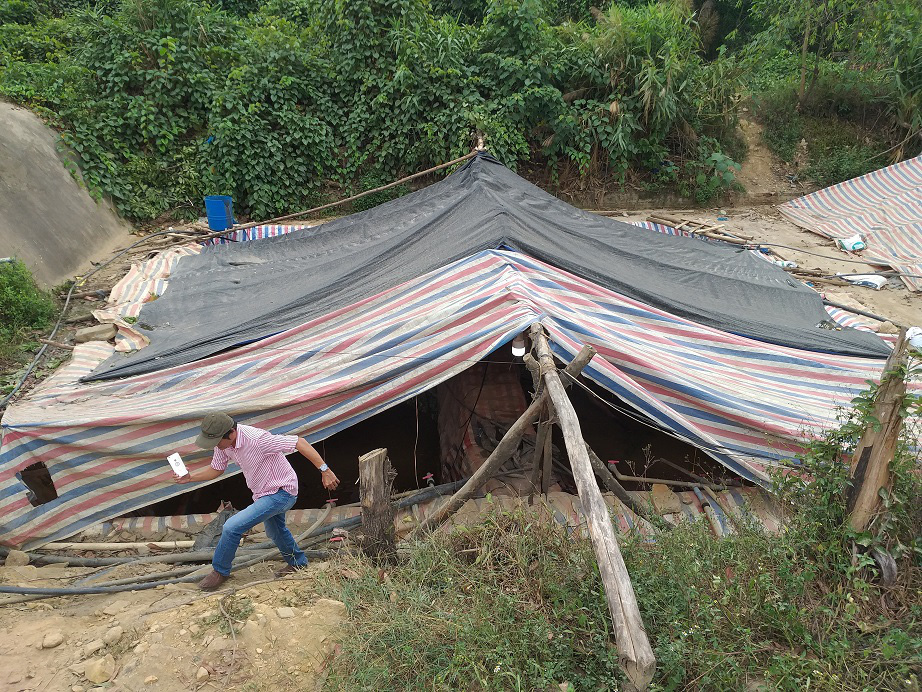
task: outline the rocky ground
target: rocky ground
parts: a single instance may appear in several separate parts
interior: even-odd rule
[[[306,571],[275,581],[271,574],[281,563],[266,563],[232,579],[223,590],[212,595],[201,592],[193,585],[174,585],[143,591],[50,599],[0,607],[0,655],[4,663],[0,675],[0,689],[19,692],[81,692],[93,689],[115,691],[158,690],[313,690],[319,688],[337,652],[346,607],[342,602],[322,597],[317,585],[333,562],[314,563]],[[67,578],[93,571],[86,568],[17,566],[0,566],[0,582],[34,586],[55,586]]]

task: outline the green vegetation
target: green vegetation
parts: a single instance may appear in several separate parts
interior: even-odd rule
[[[922,37],[916,29],[922,22],[922,6],[912,0],[885,0],[869,3],[852,0],[836,0],[822,3],[800,0],[785,4],[753,0],[752,13],[768,28],[739,51],[741,62],[746,64],[757,117],[766,125],[766,138],[770,148],[786,162],[796,165],[798,174],[820,185],[834,184],[917,154],[922,146]]]
[[[240,213],[262,218],[341,197],[468,153],[479,131],[495,156],[546,184],[568,190],[622,185],[643,189],[671,187],[705,204],[733,188],[742,152],[736,140],[738,109],[749,97],[775,151],[820,183],[832,182],[917,153],[922,142],[922,10],[916,1],[799,0],[783,5],[765,0],[679,0],[590,3],[585,0],[259,0],[106,0],[0,0],[0,94],[37,110],[60,130],[91,191],[110,196],[125,216],[147,220],[163,215],[196,216],[205,193],[232,193]]]
[[[32,330],[40,329],[48,326],[56,312],[55,304],[49,295],[37,287],[29,270],[22,261],[0,263],[0,366],[7,366],[19,360],[23,349],[33,347]]]
[[[813,444],[803,460],[804,475],[778,475],[779,500],[788,513],[785,532],[769,536],[757,525],[737,525],[735,535],[715,540],[704,521],[657,533],[653,542],[630,536],[622,547],[658,664],[653,690],[792,690],[917,690],[922,669],[922,482],[906,443],[897,456],[893,489],[886,494],[883,512],[868,533],[855,534],[846,527],[845,503],[848,481],[842,453],[853,449],[870,416],[873,389],[860,398],[840,428]],[[327,587],[348,604],[353,625],[327,684],[331,690],[420,689],[550,690],[569,682],[575,690],[617,689],[622,680],[601,583],[591,546],[528,508],[508,512],[497,509],[482,524],[432,538],[413,548],[406,560],[386,572],[352,557]],[[895,585],[881,587],[871,548],[891,554],[899,568]],[[907,396],[907,408],[918,415],[919,399]]]

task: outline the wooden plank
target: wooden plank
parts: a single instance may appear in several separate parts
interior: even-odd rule
[[[630,577],[623,559],[607,507],[596,483],[591,463],[575,411],[565,392],[558,372],[554,369],[544,374],[545,385],[556,411],[558,422],[562,429],[568,454],[599,567],[614,628],[615,637],[620,659],[629,680],[635,689],[645,690],[652,680],[656,662],[643,625]],[[539,325],[537,330],[532,326],[532,343],[536,346],[543,371],[547,363],[554,364],[547,341]]]
[[[396,556],[394,519],[396,511],[391,501],[392,483],[396,473],[392,468],[385,448],[378,448],[358,458],[362,527],[362,538],[361,545],[364,552],[376,562],[393,562]]]

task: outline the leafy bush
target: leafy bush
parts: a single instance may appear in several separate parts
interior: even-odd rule
[[[590,21],[586,3],[531,0],[489,0],[459,22],[449,2],[431,9],[425,0],[360,0],[320,3],[313,0],[271,0],[265,3],[225,2],[216,7],[194,0],[122,0],[115,8],[86,9],[80,3],[43,10],[34,23],[0,28],[0,92],[39,110],[61,130],[91,190],[111,197],[123,214],[145,220],[167,212],[198,215],[204,194],[231,193],[241,213],[261,217],[314,205],[330,187],[360,189],[364,180],[390,180],[467,153],[481,131],[490,150],[504,163],[549,162],[555,171],[572,170],[584,178],[625,181],[630,177],[656,185],[671,179],[657,172],[699,157],[698,136],[723,140],[735,125],[734,85],[739,81],[724,57],[708,64],[700,57],[692,14],[681,4],[618,6]]]
[[[56,312],[56,308],[50,296],[36,286],[31,273],[23,262],[16,260],[12,262],[0,262],[0,364],[5,365],[16,361],[24,344],[28,343],[30,330],[47,327]]]

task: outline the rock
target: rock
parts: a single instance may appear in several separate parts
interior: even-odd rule
[[[154,675],[150,675],[144,679],[144,684],[152,684],[158,681],[158,677]]]
[[[879,325],[878,329],[878,333],[889,334],[898,334],[900,329],[896,325],[889,321],[885,321]]]
[[[265,636],[260,626],[254,620],[250,619],[243,626],[238,633],[239,639],[248,646],[261,645],[267,642]]]
[[[116,336],[117,332],[116,326],[112,324],[100,324],[80,329],[76,331],[74,338],[76,343],[84,343],[90,341],[108,341]]]
[[[276,611],[279,618],[284,619],[289,619],[295,617],[295,612],[293,608],[289,607],[279,607]]]
[[[97,639],[90,642],[85,645],[83,650],[84,652],[84,656],[88,657],[92,656],[105,647],[105,643],[101,639]]]
[[[85,692],[85,687],[81,685],[75,685],[71,687],[71,692]]]
[[[119,600],[112,603],[103,609],[102,613],[109,616],[115,615],[123,611],[130,605],[128,601],[123,600]]]
[[[59,630],[51,630],[45,634],[42,640],[41,648],[46,649],[54,648],[60,645],[64,640],[64,634]]]
[[[191,624],[188,628],[189,631],[193,636],[198,634],[201,630],[199,626],[195,624]]]
[[[9,674],[7,680],[8,684],[12,685],[21,682],[23,676],[18,672],[14,671]]]
[[[19,550],[10,550],[4,562],[5,566],[14,567],[29,565],[29,557],[27,553]]]
[[[111,654],[108,654],[104,657],[91,660],[86,663],[84,674],[87,679],[97,684],[106,682],[110,680],[114,674],[115,670],[115,660]]]
[[[342,601],[320,598],[315,604],[315,609],[325,609],[331,612],[332,615],[336,615],[340,617],[345,617],[347,610],[345,605]]]
[[[210,675],[209,671],[203,666],[198,668],[196,675],[196,681],[201,682],[207,679]]]
[[[120,626],[115,626],[108,630],[103,637],[103,641],[106,645],[111,646],[120,641],[123,635],[123,628]]]

